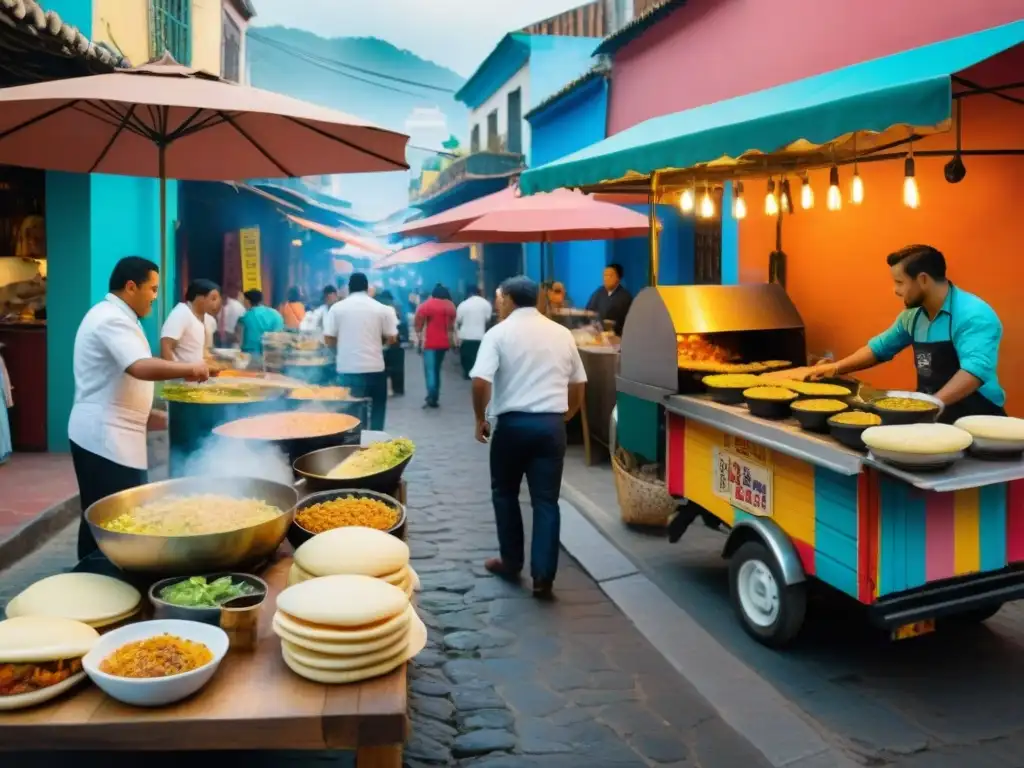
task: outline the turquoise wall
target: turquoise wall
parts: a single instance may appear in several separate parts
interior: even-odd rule
[[[63,21],[77,27],[86,38],[93,38],[93,17],[92,0],[45,0],[42,4],[47,11],[55,11]]]

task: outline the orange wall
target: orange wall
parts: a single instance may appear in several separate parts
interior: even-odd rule
[[[799,210],[784,220],[782,242],[788,261],[787,289],[805,322],[809,353],[845,356],[892,323],[902,306],[895,296],[885,256],[905,244],[922,243],[933,245],[946,255],[951,280],[990,303],[1002,319],[1004,333],[1000,351],[999,377],[1008,394],[1008,411],[1024,416],[1024,157],[966,157],[967,177],[955,186],[944,181],[942,169],[948,158],[916,158],[916,169],[922,204],[916,212],[902,205],[903,161],[889,161],[859,166],[865,186],[865,201],[860,207],[848,204],[851,166],[840,168],[844,205],[840,212],[826,211],[827,170],[811,174],[816,206],[810,211]],[[969,98],[964,105],[963,148],[1024,148],[1024,112],[1021,107],[986,96]],[[746,184],[749,216],[740,223],[740,275],[742,282],[763,282],[767,275],[767,261],[775,240],[775,220],[763,214],[764,185],[753,180]],[[881,386],[914,386],[914,373],[909,351],[890,363],[863,374],[866,380]],[[916,149],[949,149],[954,143],[949,133],[917,143]],[[792,189],[797,201],[799,184]]]

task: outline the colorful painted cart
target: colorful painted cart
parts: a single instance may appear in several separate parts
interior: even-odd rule
[[[1006,602],[1024,597],[1024,460],[995,461],[966,458],[945,471],[913,473],[895,468],[820,435],[803,431],[795,421],[768,421],[752,416],[744,406],[721,405],[699,393],[694,377],[676,367],[676,336],[697,333],[739,351],[754,345],[775,357],[786,351],[802,356],[803,327],[780,287],[766,286],[648,288],[638,296],[625,326],[618,394],[620,444],[663,462],[669,492],[681,500],[680,515],[684,525],[700,517],[729,528],[722,554],[730,559],[730,589],[736,611],[748,632],[767,645],[782,645],[796,635],[804,620],[808,580],[815,579],[868,607],[869,617],[901,639],[934,630],[937,620],[984,621]]]

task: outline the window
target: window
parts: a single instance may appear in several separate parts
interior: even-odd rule
[[[222,10],[222,50],[221,73],[224,78],[236,82],[241,82],[241,31],[231,15],[226,8]]]
[[[151,55],[156,58],[167,52],[178,62],[184,65],[191,65],[191,0],[150,0]]]
[[[481,148],[480,143],[480,124],[474,124],[471,131],[470,149],[471,153],[479,152]]]
[[[487,150],[495,152],[500,151],[500,140],[498,132],[498,111],[494,110],[487,115]]]
[[[507,99],[508,129],[506,150],[511,153],[522,154],[522,90],[518,88],[508,94]]]

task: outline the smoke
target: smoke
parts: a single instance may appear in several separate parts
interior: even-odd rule
[[[261,479],[288,485],[295,482],[288,457],[274,444],[228,438],[212,435],[185,460],[181,476],[229,477],[241,477]]]

